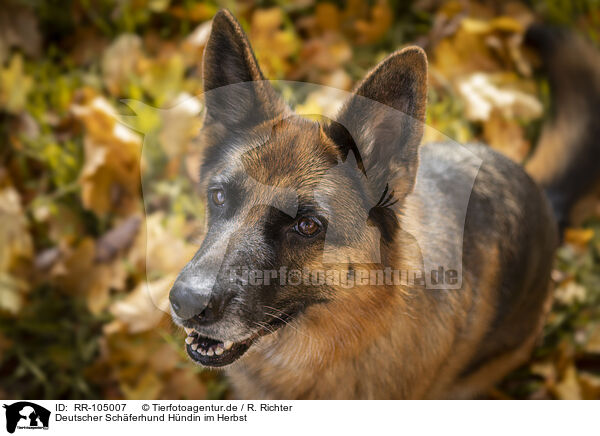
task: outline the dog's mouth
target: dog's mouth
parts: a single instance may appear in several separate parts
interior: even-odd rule
[[[237,342],[226,340],[218,340],[204,336],[194,329],[189,328],[185,328],[187,335],[185,340],[187,353],[192,360],[204,366],[215,367],[223,367],[231,364],[240,358],[257,340],[266,335],[272,334],[288,322],[293,316],[286,316],[268,324],[244,340]]]
[[[258,337],[254,335],[243,341],[235,343],[227,340],[221,341],[202,336],[195,330],[185,328],[188,335],[185,340],[186,344],[186,351],[191,359],[205,366],[220,367],[228,365],[234,362],[244,354]]]

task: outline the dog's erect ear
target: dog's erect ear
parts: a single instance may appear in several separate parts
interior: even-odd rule
[[[211,33],[205,49],[203,61],[203,78],[206,103],[206,123],[216,122],[222,124],[229,128],[236,128],[241,123],[245,125],[254,122],[260,122],[274,117],[287,110],[287,107],[269,83],[265,80],[250,46],[249,42],[240,25],[230,12],[226,10],[221,10],[214,16]]]
[[[375,67],[359,84],[336,118],[338,122],[348,130],[360,153],[369,179],[375,179],[379,189],[387,184],[393,186],[396,196],[401,198],[412,191],[418,166],[418,147],[423,134],[426,106],[427,82],[427,62],[425,52],[417,47],[409,47],[392,54]],[[332,124],[329,134],[335,142],[348,142],[347,135],[336,131],[336,124]]]

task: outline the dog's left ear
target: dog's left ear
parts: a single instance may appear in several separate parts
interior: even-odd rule
[[[288,110],[285,104],[262,74],[248,40],[239,23],[229,11],[221,10],[213,18],[211,33],[205,49],[203,61],[203,77],[206,107],[205,124],[219,123],[228,129],[238,129],[270,119]]]
[[[392,54],[375,67],[358,85],[353,94],[341,110],[336,119],[348,132],[341,132],[334,122],[331,126],[327,134],[343,148],[349,141],[353,141],[360,152],[367,178],[375,181],[379,190],[387,184],[394,188],[396,198],[402,198],[413,190],[418,164],[418,147],[422,138],[425,120],[427,85],[427,62],[425,52],[417,47],[409,47]]]

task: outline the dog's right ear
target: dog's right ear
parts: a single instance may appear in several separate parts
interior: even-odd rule
[[[424,129],[427,89],[427,59],[424,51],[417,47],[407,47],[390,55],[376,66],[358,85],[353,96],[349,98],[336,117],[336,123],[330,125],[327,134],[345,151],[350,143],[359,150],[368,179],[374,180],[376,192],[383,192],[388,184],[394,190],[396,198],[402,199],[411,192],[415,184],[418,165],[418,148]]]
[[[205,124],[217,123],[228,129],[242,129],[275,117],[287,111],[287,106],[262,74],[248,40],[239,23],[228,10],[221,10],[214,16],[211,33],[205,49],[203,61],[203,75],[206,109]]]

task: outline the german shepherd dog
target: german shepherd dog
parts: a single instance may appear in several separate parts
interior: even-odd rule
[[[216,14],[204,54],[205,120],[199,137],[205,150],[200,182],[207,196],[208,231],[198,252],[180,273],[169,294],[174,322],[187,330],[186,351],[191,359],[206,367],[225,367],[238,397],[254,399],[391,399],[472,398],[480,396],[502,377],[528,359],[551,303],[551,270],[555,251],[572,205],[593,184],[600,158],[600,57],[588,43],[564,32],[536,26],[528,31],[527,41],[538,49],[548,69],[555,108],[526,170],[484,145],[463,146],[481,165],[462,158],[456,143],[421,144],[426,109],[427,62],[424,50],[412,46],[393,53],[375,67],[359,84],[334,120],[305,118],[295,114],[264,78],[241,26],[227,10]],[[230,270],[243,267],[251,271],[333,271],[348,279],[361,269],[368,272],[422,270],[427,252],[446,264],[461,263],[460,277],[449,277],[447,288],[431,289],[422,277],[416,280],[339,282],[283,281],[264,272],[262,281],[232,280]],[[474,175],[465,207],[459,199],[468,174]],[[360,256],[366,252],[377,252],[373,262]],[[325,251],[335,252],[335,259],[325,259]]]

